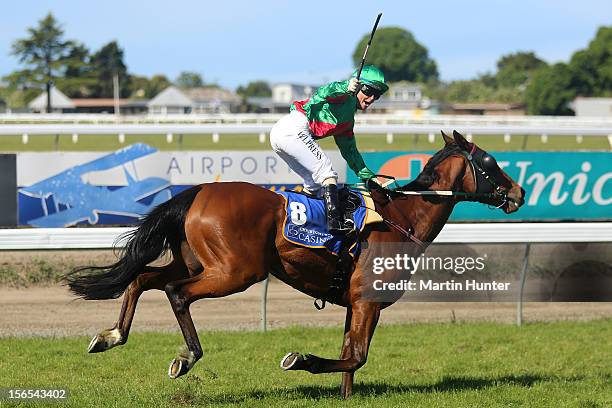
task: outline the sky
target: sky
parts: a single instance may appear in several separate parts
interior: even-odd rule
[[[173,80],[182,70],[199,72],[206,82],[214,82],[231,89],[254,80],[265,80],[271,83],[290,82],[315,85],[347,78],[353,69],[351,56],[359,40],[370,32],[377,14],[383,12],[379,27],[401,27],[411,32],[435,60],[442,80],[471,79],[482,73],[494,72],[497,60],[503,55],[520,51],[531,51],[549,63],[567,62],[575,51],[586,48],[601,25],[612,25],[612,0],[518,0],[506,1],[486,0],[356,1],[206,0],[132,0],[93,2],[70,0],[19,0],[4,3],[0,14],[0,77],[20,68],[19,60],[10,55],[11,45],[16,39],[27,37],[27,28],[33,27],[50,11],[62,25],[66,38],[81,41],[93,52],[114,39],[124,50],[124,59],[130,73],[149,76],[162,73]]]

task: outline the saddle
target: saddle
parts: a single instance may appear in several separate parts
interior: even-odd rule
[[[308,247],[324,247],[337,256],[337,260],[334,273],[331,280],[328,293],[323,300],[315,301],[315,307],[320,310],[324,307],[326,301],[338,303],[354,266],[354,260],[359,254],[361,247],[359,240],[360,233],[366,225],[383,221],[382,217],[375,211],[375,206],[369,192],[357,192],[344,187],[339,192],[339,205],[344,214],[346,219],[352,219],[355,224],[355,229],[345,236],[333,236],[325,231],[325,237],[321,237],[321,241],[325,240],[324,245],[314,245],[310,244],[318,237],[319,232],[312,231],[313,238],[308,238],[308,244],[304,242],[298,242],[294,239],[297,234],[290,236],[296,227],[289,223],[284,229],[285,238],[291,242]],[[302,191],[293,191],[289,193],[282,193],[287,199],[287,220],[301,222],[298,217],[293,217],[291,212],[297,209],[300,204],[293,204],[296,197],[289,194],[300,195],[308,199],[308,201],[304,200],[304,204],[313,208],[303,209],[304,219],[319,217],[317,224],[325,225],[324,207],[322,198]],[[310,237],[305,233],[314,227],[310,224],[305,224],[301,229],[304,233],[302,238]]]

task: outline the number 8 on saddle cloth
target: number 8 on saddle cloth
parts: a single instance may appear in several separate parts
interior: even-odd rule
[[[284,238],[293,243],[302,246],[312,248],[326,248],[335,255],[339,253],[344,237],[331,235],[327,230],[327,222],[324,203],[322,199],[312,197],[304,194],[292,192],[276,192],[286,199],[286,218],[284,222],[283,233]],[[344,189],[341,193],[341,201],[347,219],[352,219],[355,224],[355,229],[360,232],[364,228],[367,214],[365,200],[361,192],[351,191]],[[358,241],[350,247],[350,253],[353,257],[359,253],[360,247]]]

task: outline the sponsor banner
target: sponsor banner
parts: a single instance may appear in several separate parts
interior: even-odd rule
[[[181,190],[197,184],[216,181],[246,181],[276,190],[292,188],[302,182],[274,152],[257,151],[233,152],[159,152],[146,144],[136,144],[111,153],[75,153],[65,152],[17,154],[16,161],[18,197],[18,224],[42,227],[60,227],[78,224],[112,224],[131,225],[142,215]],[[561,153],[547,152],[493,153],[501,167],[527,191],[526,204],[516,213],[509,215],[477,203],[459,203],[450,220],[573,220],[612,219],[612,153],[582,152]],[[394,176],[402,183],[413,180],[433,153],[384,152],[364,154],[365,161],[375,172]],[[338,151],[327,151],[342,182],[357,182],[355,175],[348,168]]]
[[[486,206],[478,203],[461,202],[454,210],[450,220],[597,220],[612,219],[612,152],[491,152],[502,169],[526,190],[526,203],[518,212],[508,215],[498,210],[488,210]],[[402,184],[415,179],[433,153],[380,152],[363,154],[364,160],[375,173],[393,176]],[[358,182],[357,178],[350,172],[347,182]]]
[[[197,184],[218,181],[246,181],[273,189],[290,188],[301,183],[301,178],[290,170],[286,163],[273,152],[254,151],[234,152],[161,152],[145,144],[135,144],[111,153],[56,152],[50,153],[21,153],[17,155],[17,172],[19,224],[40,227],[61,227],[78,224],[132,224],[141,216],[179,191]],[[342,183],[346,178],[346,165],[339,152],[328,152]]]

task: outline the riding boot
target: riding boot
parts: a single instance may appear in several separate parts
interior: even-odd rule
[[[343,214],[339,207],[339,202],[337,186],[335,184],[323,185],[323,194],[326,211],[328,231],[333,235],[344,235],[348,233],[353,229],[349,225],[348,227]]]

